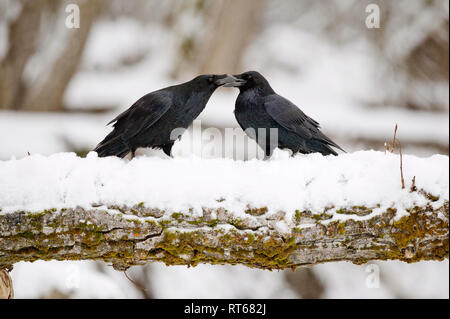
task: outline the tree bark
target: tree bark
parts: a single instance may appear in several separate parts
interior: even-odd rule
[[[267,208],[250,208],[245,211],[246,217],[238,220],[234,214],[224,209],[203,209],[203,217],[194,217],[188,212],[167,212],[138,205],[132,207],[100,206],[85,208],[51,209],[40,212],[17,212],[0,214],[0,268],[7,268],[20,261],[51,260],[102,260],[113,265],[116,270],[124,270],[133,265],[142,265],[160,260],[168,265],[195,265],[199,263],[220,264],[239,264],[262,269],[283,269],[334,261],[349,261],[356,264],[362,264],[372,260],[399,260],[407,262],[415,262],[423,260],[442,260],[449,257],[449,201],[436,208],[436,199],[430,198],[428,204],[410,209],[407,215],[400,218],[393,207],[383,213],[372,216],[371,210],[364,207],[342,208],[332,215],[322,212],[295,212],[295,227],[286,230],[278,225],[287,215],[281,211],[274,215],[266,214]],[[343,220],[341,216],[352,219]]]

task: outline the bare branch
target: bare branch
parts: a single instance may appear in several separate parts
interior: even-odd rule
[[[393,138],[392,145],[391,153],[393,153],[395,151],[396,145],[396,135],[398,127],[397,123],[395,126]]]
[[[412,185],[411,183],[410,191],[411,193],[417,191],[417,188],[415,183],[416,177],[415,175],[412,180]]]
[[[402,150],[401,146],[400,141],[397,140],[399,146],[400,162],[400,169],[401,181],[402,189],[406,188],[405,187],[405,183],[404,180],[403,171],[402,154]]]

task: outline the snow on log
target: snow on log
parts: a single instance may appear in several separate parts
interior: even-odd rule
[[[94,152],[82,159],[71,153],[61,153],[47,157],[36,155],[0,162],[0,268],[8,268],[18,261],[93,259],[110,263],[119,270],[156,261],[168,264],[195,265],[199,263],[222,264],[239,264],[266,269],[282,269],[333,261],[348,261],[359,264],[372,260],[394,259],[409,262],[424,260],[441,260],[449,257],[449,160],[447,156],[437,155],[427,158],[403,155],[403,172],[407,188],[401,189],[399,155],[368,151],[325,157],[318,154],[300,155],[292,158],[280,151],[269,161],[235,161],[227,159],[176,158],[170,159],[139,157],[129,161],[116,158],[98,158]]]

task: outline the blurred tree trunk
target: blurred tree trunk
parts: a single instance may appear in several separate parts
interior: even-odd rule
[[[449,19],[441,23],[439,27],[429,33],[420,43],[416,45],[400,63],[399,68],[403,69],[407,76],[406,83],[404,90],[400,96],[402,104],[410,109],[422,110],[422,109],[434,111],[445,112],[448,108],[448,92],[449,70]],[[446,99],[441,98],[446,95]]]
[[[291,287],[301,298],[306,299],[317,299],[322,297],[325,291],[325,288],[319,277],[316,274],[313,269],[305,267],[303,268],[299,268],[294,271],[285,271],[285,277],[287,282]]]
[[[248,0],[244,1],[234,0],[226,0],[208,1],[200,0],[198,1],[173,2],[169,22],[173,27],[178,39],[178,53],[171,76],[176,78],[185,73],[197,74],[202,73],[234,73],[240,70],[243,53],[259,28],[258,24],[265,4],[265,0]],[[190,15],[190,20],[198,23],[186,24],[186,15]]]
[[[209,41],[205,44],[204,49],[207,54],[201,62],[200,73],[235,73],[240,71],[240,65],[243,54],[247,46],[258,29],[258,23],[265,1],[259,0],[248,0],[244,1],[236,0],[226,0],[221,2],[221,6],[217,6],[218,10],[217,18],[209,36]]]
[[[65,45],[48,70],[36,84],[31,87],[21,107],[22,110],[45,111],[58,111],[64,109],[63,99],[66,89],[71,79],[76,72],[80,63],[85,45],[93,23],[100,13],[102,0],[76,0],[71,3],[78,4],[80,11],[80,28],[69,29]]]
[[[47,0],[22,0],[22,9],[17,17],[10,26],[8,38],[9,48],[3,60],[0,64],[0,109],[17,109],[23,86],[23,73],[26,65],[29,59],[35,52],[40,26],[41,16]]]
[[[392,105],[409,109],[442,112],[448,111],[449,52],[449,29],[448,0],[421,0],[416,3],[417,8],[404,10],[409,3],[408,1],[365,0],[362,4],[377,3],[381,10],[380,29],[365,29],[365,35],[374,44],[381,64],[385,66],[382,75],[384,80],[383,84],[387,89],[382,92],[383,99],[374,105]]]

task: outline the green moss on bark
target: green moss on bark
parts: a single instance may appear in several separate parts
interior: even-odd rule
[[[281,269],[336,260],[347,260],[360,264],[374,259],[381,260],[395,259],[410,262],[422,260],[441,260],[449,256],[448,233],[448,201],[438,210],[430,206],[410,208],[408,215],[394,221],[396,209],[389,209],[384,213],[365,220],[327,221],[326,212],[317,213],[296,211],[295,216],[296,221],[318,215],[315,225],[303,228],[295,227],[290,234],[281,235],[267,226],[261,230],[250,229],[246,220],[230,218],[226,221],[213,218],[210,210],[201,217],[193,218],[191,213],[173,212],[170,218],[147,216],[139,220],[132,220],[125,216],[133,214],[132,210],[123,208],[123,216],[115,214],[113,218],[123,227],[108,228],[99,213],[109,218],[107,212],[100,210],[86,212],[63,209],[58,212],[52,209],[36,213],[20,212],[9,215],[0,215],[0,228],[12,226],[12,233],[1,238],[0,249],[0,266],[11,265],[19,261],[98,259],[127,266],[147,263],[151,261],[160,261],[170,265],[187,265],[194,266],[200,263],[221,264],[242,264],[252,267],[267,269]],[[357,215],[364,209],[358,207],[345,212]],[[236,226],[226,230],[216,226],[220,223]],[[325,255],[323,249],[336,249],[337,254]],[[361,246],[361,238],[370,238],[365,246]],[[442,214],[444,218],[438,218],[436,214]]]

